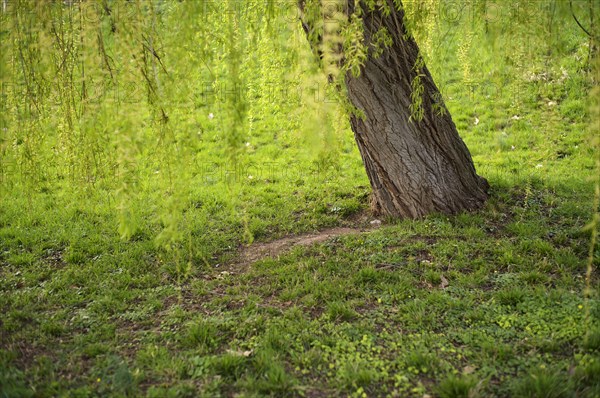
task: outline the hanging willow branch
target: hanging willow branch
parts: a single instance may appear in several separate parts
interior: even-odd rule
[[[569,1],[570,6],[570,10],[573,17],[578,26],[591,38],[598,41],[599,37],[595,36],[591,33],[581,24],[576,15],[573,9],[573,4],[572,0]]]

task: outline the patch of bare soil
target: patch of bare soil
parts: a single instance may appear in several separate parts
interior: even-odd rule
[[[322,230],[317,232],[298,235],[291,235],[269,242],[256,242],[248,246],[240,246],[234,258],[227,262],[215,266],[215,270],[221,275],[226,274],[238,274],[246,271],[247,267],[260,260],[269,257],[277,257],[289,251],[296,246],[308,246],[326,241],[333,238],[346,235],[357,234],[378,228],[382,225],[382,222],[374,217],[369,211],[363,211],[355,214],[349,217],[343,222],[342,226]]]
[[[326,229],[318,232],[299,235],[290,235],[274,241],[255,243],[249,246],[242,247],[234,260],[227,267],[219,268],[222,270],[230,270],[235,272],[264,258],[271,257],[276,257],[287,252],[296,246],[309,246],[315,244],[324,242],[335,237],[347,235],[356,234],[377,228],[382,224],[379,220],[374,220],[368,221],[368,216],[363,215],[353,221],[352,225],[344,227],[338,227]]]
[[[341,227],[324,230],[316,233],[292,236],[285,237],[271,242],[253,244],[243,249],[237,261],[241,263],[251,264],[266,257],[276,257],[296,246],[308,246],[325,241],[338,236],[360,233],[362,230],[353,228]]]

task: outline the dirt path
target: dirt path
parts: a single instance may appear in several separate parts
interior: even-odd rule
[[[355,234],[365,231],[364,229],[340,227],[323,230],[317,233],[291,236],[286,237],[270,242],[253,244],[244,248],[236,262],[248,265],[266,257],[276,257],[290,250],[295,246],[308,246],[314,244],[323,242],[331,238],[344,235]]]
[[[269,257],[277,257],[289,251],[296,246],[309,246],[315,244],[324,242],[334,237],[356,234],[371,231],[380,227],[383,224],[366,211],[347,220],[346,226],[325,229],[317,232],[297,235],[291,235],[269,242],[256,242],[248,246],[244,246],[240,247],[236,256],[227,263],[215,266],[222,272],[238,273],[244,271],[247,267],[260,260]]]

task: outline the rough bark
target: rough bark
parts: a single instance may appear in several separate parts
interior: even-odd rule
[[[378,57],[369,56],[358,77],[346,74],[346,83],[349,100],[353,105],[364,113],[364,119],[351,115],[351,125],[373,190],[372,203],[374,211],[379,214],[405,218],[418,218],[434,212],[450,214],[480,208],[487,198],[488,182],[477,175],[469,151],[457,131],[449,112],[439,113],[439,107],[445,109],[441,95],[426,67],[421,68],[421,80],[424,89],[422,98],[423,118],[419,121],[410,120],[411,83],[416,75],[414,68],[420,53],[415,41],[406,34],[403,11],[395,9],[389,0],[392,11],[387,17],[377,8],[371,11],[363,5],[363,22],[366,42],[370,43],[372,37],[382,27],[386,27],[393,39],[393,44]],[[349,1],[347,10],[352,13],[354,1]]]
[[[351,117],[352,128],[373,189],[373,204],[376,211],[386,215],[415,218],[434,212],[452,213],[479,208],[486,200],[487,181],[477,175],[469,152],[457,131],[449,112],[440,113],[434,109],[433,104],[443,107],[441,96],[426,66],[422,67],[423,101],[423,117],[421,121],[410,121],[411,83],[417,72],[413,70],[420,52],[415,41],[406,35],[402,11],[395,10],[387,17],[377,10],[364,14],[363,23],[367,42],[384,25],[393,38],[394,43],[378,58],[370,57],[365,64],[359,77],[345,76],[349,99],[353,105],[364,112],[365,118]]]

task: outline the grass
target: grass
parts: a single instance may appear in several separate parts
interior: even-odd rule
[[[234,261],[243,245],[336,226],[353,226],[368,215],[368,182],[350,131],[344,123],[323,152],[313,157],[298,136],[305,126],[282,119],[281,115],[294,115],[295,104],[271,104],[258,114],[238,166],[226,163],[218,112],[209,120],[210,105],[193,110],[173,107],[172,122],[186,132],[201,123],[202,140],[187,142],[195,154],[191,175],[172,185],[150,150],[139,163],[140,174],[126,210],[134,221],[125,240],[118,229],[122,215],[113,180],[84,183],[65,174],[31,184],[2,168],[0,204],[0,397],[106,396],[147,397],[289,396],[412,397],[600,397],[600,301],[597,268],[600,263],[600,248],[594,250],[591,300],[583,300],[589,233],[581,230],[591,219],[596,152],[587,143],[591,132],[586,96],[589,85],[582,70],[585,39],[574,29],[565,28],[566,55],[552,57],[556,64],[540,70],[540,58],[532,58],[530,70],[509,69],[478,36],[473,53],[475,81],[488,82],[513,74],[493,96],[485,84],[466,91],[455,54],[461,40],[448,40],[439,56],[428,63],[448,99],[447,104],[481,174],[491,182],[491,196],[483,210],[451,216],[434,215],[418,221],[385,220],[381,228],[334,238],[244,265]],[[543,80],[520,80],[516,73],[545,73]],[[171,225],[173,239],[160,237]],[[172,201],[179,188],[187,193]],[[173,224],[170,211],[179,215]]]
[[[556,185],[535,179],[492,180],[492,197],[484,210],[454,217],[433,216],[421,221],[392,221],[375,231],[340,237],[313,246],[297,248],[276,258],[266,258],[247,268],[223,270],[218,255],[209,266],[196,266],[181,284],[169,264],[162,262],[149,237],[122,243],[112,229],[89,216],[71,217],[71,228],[58,229],[59,214],[73,214],[67,209],[54,209],[57,218],[22,225],[28,217],[4,211],[2,221],[2,388],[4,396],[77,396],[100,395],[135,396],[228,396],[239,392],[245,395],[302,396],[421,396],[427,393],[443,397],[473,396],[597,396],[600,390],[596,375],[600,361],[598,346],[600,305],[595,275],[590,324],[585,323],[582,293],[588,237],[580,231],[590,213],[589,195],[581,197],[586,182],[572,180]],[[3,207],[18,212],[17,201]],[[440,288],[442,275],[449,286]]]

